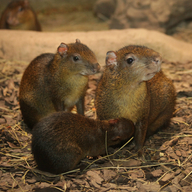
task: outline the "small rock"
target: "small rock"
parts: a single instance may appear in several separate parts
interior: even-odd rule
[[[170,147],[166,150],[167,156],[168,154],[171,158],[175,159],[179,159],[179,158],[175,153],[171,147]]]
[[[175,151],[175,152],[177,156],[181,156],[181,152],[178,150]]]
[[[160,180],[164,182],[169,180],[173,178],[175,175],[174,173],[168,173]]]
[[[182,173],[179,174],[179,175],[175,177],[172,181],[173,184],[181,186],[179,184],[179,183],[181,180],[182,179],[186,176]]]
[[[133,159],[129,159],[131,160],[126,161],[126,166],[124,161],[123,165],[125,166],[132,167],[140,166],[141,165],[141,161]]]
[[[95,181],[96,183],[101,184],[101,183],[103,180],[104,179],[99,176],[100,172],[101,171],[87,171],[87,175],[91,178],[90,179]]]
[[[107,181],[115,177],[117,174],[115,171],[104,169],[103,172],[103,177],[105,181]]]
[[[158,177],[162,175],[163,173],[162,169],[158,169],[151,172],[151,173],[154,177]]]

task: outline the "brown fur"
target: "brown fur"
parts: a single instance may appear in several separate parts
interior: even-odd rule
[[[107,66],[99,83],[96,92],[96,100],[95,102],[98,118],[102,120],[107,119],[124,117],[133,121],[136,127],[135,136],[135,140],[137,149],[141,149],[145,142],[146,134],[150,135],[157,131],[161,127],[167,127],[172,116],[174,109],[176,97],[175,90],[172,81],[165,76],[162,71],[160,71],[161,58],[159,54],[153,50],[146,47],[138,46],[128,46],[121,49],[116,52],[108,52],[106,62]],[[128,65],[128,59],[133,58],[134,62]]]
[[[129,120],[124,118],[106,121],[106,120],[101,121],[97,120],[90,119],[80,115],[71,113],[61,112],[57,112],[43,119],[35,126],[33,130],[32,145],[32,152],[37,163],[39,169],[53,173],[57,174],[68,171],[75,168],[79,161],[87,156],[97,156],[105,153],[105,139],[107,133],[107,146],[114,145],[121,141],[129,138],[133,135],[134,131],[134,127],[133,122]]]
[[[28,0],[13,0],[8,5],[3,12],[1,16],[0,23],[0,29],[9,29],[24,30],[28,30],[41,31],[41,27],[36,15],[36,14],[30,6]]]
[[[78,113],[84,115],[84,97],[87,87],[88,79],[88,75],[92,75],[99,71],[99,67],[100,68],[94,53],[85,45],[77,41],[76,43],[72,43],[67,45],[62,43],[58,48],[57,54],[43,54],[34,59],[29,65],[25,71],[21,80],[19,98],[20,106],[24,121],[27,125],[31,128],[42,118],[53,112],[62,110],[69,111],[76,104]],[[74,61],[75,56],[76,57],[80,58],[76,61]]]

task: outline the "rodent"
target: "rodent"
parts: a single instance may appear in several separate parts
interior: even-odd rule
[[[2,13],[0,21],[0,29],[7,29],[24,30],[28,30],[41,31],[41,27],[36,14],[31,7],[28,0],[14,0],[10,2]]]
[[[32,131],[32,151],[35,160],[40,170],[56,174],[62,173],[74,169],[81,159],[85,158],[87,156],[96,156],[101,155],[105,153],[105,139],[107,133],[107,146],[115,145],[116,144],[123,140],[125,140],[132,136],[134,132],[134,126],[133,122],[125,118],[106,120],[101,121],[99,120],[90,119],[84,116],[67,112],[56,112],[44,118],[37,124],[35,126]]]
[[[75,43],[67,44],[61,43],[57,50],[56,54],[46,53],[39,56],[34,59],[25,70],[20,84],[19,97],[20,108],[24,121],[27,125],[31,129],[41,118],[47,116],[47,115],[56,111],[70,111],[73,106],[76,105],[78,113],[84,115],[84,96],[86,92],[87,88],[88,80],[88,75],[92,75],[100,71],[100,66],[97,61],[95,54],[87,46],[83,44],[77,39]]]
[[[156,132],[160,128],[167,127],[173,114],[176,100],[176,95],[174,86],[171,80],[165,76],[161,69],[162,58],[161,58],[160,54],[153,50],[144,46],[130,45],[122,48],[115,52],[113,51],[109,51],[106,56],[106,67],[100,80],[97,86],[95,103],[97,116],[100,120],[123,117],[132,120],[135,126],[135,131],[134,135],[136,147],[140,156],[142,152],[141,148],[143,147],[146,137],[151,135]]]

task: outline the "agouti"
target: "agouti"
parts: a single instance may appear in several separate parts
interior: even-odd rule
[[[176,96],[175,89],[171,80],[167,78],[161,70],[161,64],[162,60],[160,55],[153,50],[143,46],[130,45],[122,48],[115,52],[111,51],[107,53],[106,60],[106,67],[98,85],[96,92],[96,99],[95,101],[97,116],[100,120],[106,120],[114,118],[119,118],[123,117],[132,120],[135,126],[135,131],[134,138],[135,136],[136,149],[140,151],[139,154],[142,155],[141,148],[143,147],[146,136],[155,133],[160,128],[167,127],[173,114],[175,105]]]
[[[78,40],[76,40],[76,43],[67,44],[61,43],[57,50],[56,54],[49,53],[40,55],[33,60],[26,69],[21,80],[20,86],[19,99],[20,107],[23,117],[24,121],[31,129],[41,118],[46,116],[56,111],[70,111],[73,106],[76,105],[78,113],[84,115],[84,96],[87,88],[88,80],[88,75],[92,75],[98,72],[100,68],[95,55],[87,46],[83,44]]]
[[[15,0],[11,1],[3,12],[1,16],[0,23],[0,29],[11,29],[24,30],[28,30],[41,31],[41,27],[36,15],[36,14],[30,6],[29,1],[27,0]]]
[[[87,156],[96,156],[101,155],[105,153],[105,139],[107,133],[107,146],[115,145],[116,144],[123,140],[125,140],[132,136],[134,132],[134,125],[132,121],[123,118],[110,120],[102,120],[104,121],[90,119],[78,114],[76,114],[65,112],[56,112],[44,118],[33,128],[32,133],[32,153],[34,154],[34,158],[40,170],[45,171],[56,174],[62,173],[70,170],[74,169],[81,159],[85,158]]]

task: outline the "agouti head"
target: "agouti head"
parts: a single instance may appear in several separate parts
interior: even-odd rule
[[[34,16],[34,13],[31,8],[28,0],[13,0],[7,7],[7,15],[6,22],[8,26],[9,29],[16,29],[29,30],[33,30],[33,27],[35,27],[36,23],[35,24],[36,16]]]
[[[107,134],[108,140],[108,145],[115,145],[119,143],[121,142],[119,141],[123,141],[131,137],[133,134],[135,130],[135,127],[132,121],[128,119],[122,118],[118,118],[120,119],[115,119],[107,120],[110,126],[110,129],[108,131],[108,136]]]
[[[62,72],[62,70],[68,71],[71,74],[78,74],[86,76],[88,75],[92,75],[96,73],[100,70],[100,66],[97,61],[96,57],[92,50],[91,50],[85,45],[80,42],[77,38],[76,43],[67,44],[63,43],[61,43],[57,50],[57,53],[54,58],[54,65],[53,65],[55,69],[57,68],[58,69]],[[59,66],[57,67],[55,68],[55,66]]]
[[[160,71],[162,59],[160,55],[155,51],[144,46],[141,46],[132,45],[121,48],[117,51],[116,52],[112,51],[107,52],[106,59],[106,66],[116,70],[117,71],[126,71],[127,74],[128,72],[129,77],[136,78],[139,82],[146,81],[150,80],[156,73]]]

